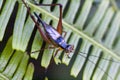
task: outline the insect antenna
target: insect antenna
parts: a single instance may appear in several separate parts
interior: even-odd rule
[[[97,66],[99,69],[103,71],[106,75],[110,77],[111,80],[113,80],[111,76],[106,72],[105,72],[103,68],[99,66]],[[88,58],[89,62],[93,63],[95,65],[97,64],[95,63],[91,60]],[[81,54],[78,54],[81,56],[85,58],[87,57]],[[105,60],[106,60],[106,59],[105,58]]]
[[[88,55],[91,57],[101,58],[101,59],[112,62],[119,63],[120,63],[119,61],[116,61],[112,59],[108,59],[100,56],[92,55]],[[80,51],[79,50],[78,55],[83,56],[83,54],[87,54],[86,55],[88,54]],[[85,57],[85,56],[84,55],[84,57]]]

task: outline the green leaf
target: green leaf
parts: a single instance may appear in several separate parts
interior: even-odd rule
[[[32,80],[34,70],[34,66],[31,62],[28,66],[26,73],[23,80]]]
[[[10,18],[10,16],[12,13],[16,0],[12,1],[14,0],[9,0],[7,1],[6,2],[6,3],[3,8],[0,15],[0,41],[2,41],[5,31],[5,30],[7,26],[7,24]],[[3,1],[1,0],[0,3],[3,3]],[[1,9],[1,8],[0,7],[0,9]],[[9,13],[9,14],[8,15],[8,13]]]
[[[63,6],[62,12],[63,14],[63,31],[66,31],[67,33],[65,37],[66,43],[74,45],[75,52],[74,52],[70,54],[71,58],[68,58],[65,53],[65,52],[60,51],[56,56],[54,59],[56,63],[61,62],[66,65],[67,68],[69,68],[70,75],[68,76],[74,76],[74,79],[79,80],[80,80],[79,77],[82,77],[83,80],[108,80],[106,79],[113,80],[119,80],[120,78],[120,69],[119,71],[120,63],[120,36],[119,38],[120,30],[120,12],[118,7],[116,4],[115,0],[56,0],[58,1],[50,0],[42,0],[40,4],[44,4],[61,3]],[[33,79],[34,66],[32,62],[28,64],[28,60],[31,58],[26,54],[26,50],[30,47],[31,47],[31,52],[34,51],[38,50],[41,48],[43,40],[38,31],[36,33],[32,43],[29,42],[33,32],[35,25],[29,15],[27,15],[27,10],[25,6],[22,2],[22,1],[11,0],[7,0],[5,1],[1,0],[0,3],[0,39],[1,43],[0,46],[4,46],[3,45],[2,43],[7,42],[4,49],[0,51],[2,51],[0,55],[0,79],[5,80],[9,80],[13,79],[14,80],[18,79],[31,80]],[[25,0],[27,4],[30,8],[31,9],[31,13],[35,11],[36,12],[41,15],[42,20],[43,20],[47,23],[52,25],[52,26],[56,27],[59,19],[59,7],[57,6],[53,7],[47,6],[38,6],[34,4],[34,1]],[[8,41],[3,41],[5,37],[6,36],[5,31],[7,31],[8,23],[11,17],[15,4],[18,5],[14,24],[15,25],[10,27],[14,27],[13,33],[10,37]],[[52,57],[56,50],[52,49],[51,50],[45,49],[42,55],[41,62],[40,66],[41,66],[47,69],[51,63],[51,61]],[[39,52],[30,55],[36,59],[38,58]],[[48,75],[45,79],[49,79]],[[32,45],[33,46],[29,46],[29,43]],[[60,79],[64,77],[59,77]],[[50,45],[48,43],[48,45],[46,47]],[[61,70],[63,69],[59,69],[59,71]],[[62,76],[62,72],[61,75],[59,76]],[[36,0],[37,3],[38,0]]]
[[[29,56],[27,54],[20,51],[14,51],[12,48],[12,38],[14,37],[10,37],[9,41],[7,43],[5,48],[1,54],[0,57],[0,79],[3,80],[16,80],[23,79],[23,77],[27,79],[31,80],[30,77],[28,78],[26,77],[28,74],[29,74],[29,76],[31,75],[32,78],[33,73],[32,73],[34,69],[34,67],[31,67],[31,73],[29,73],[26,74],[26,76],[25,75],[26,70],[28,62]],[[29,67],[31,65],[30,63]]]

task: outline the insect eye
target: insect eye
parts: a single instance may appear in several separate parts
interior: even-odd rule
[[[74,46],[72,45],[68,45],[67,48],[68,51],[71,52],[74,50]]]
[[[74,46],[72,45],[70,45],[70,49],[73,50],[74,48]]]

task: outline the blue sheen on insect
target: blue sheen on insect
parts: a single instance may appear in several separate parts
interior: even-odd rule
[[[54,41],[57,43],[63,48],[66,48],[67,46],[67,44],[63,38],[64,37],[59,36],[61,37],[59,37]]]

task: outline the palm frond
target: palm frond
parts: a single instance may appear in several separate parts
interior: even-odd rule
[[[73,58],[67,58],[66,54],[62,54],[65,52],[60,51],[55,58],[56,62],[60,61],[61,55],[63,55],[62,58],[62,64],[68,65],[68,67],[71,63],[70,75],[75,76],[73,77],[78,77],[81,72],[83,76],[82,75],[83,80],[91,80],[89,79],[98,80],[119,80],[120,72],[119,74],[120,63],[119,65],[120,58],[119,54],[120,50],[120,40],[119,36],[120,30],[120,12],[118,7],[115,2],[116,1],[108,0],[100,0],[99,2],[92,0],[60,0],[56,1],[48,0],[43,0],[40,4],[44,4],[61,3],[63,6],[63,30],[67,32],[65,39],[69,44],[73,44],[75,48],[75,52],[70,54]],[[27,16],[27,11],[25,7],[22,3],[22,1],[18,1],[18,9],[17,14],[14,25],[13,37],[10,38],[6,46],[0,56],[0,65],[1,76],[0,78],[17,80],[17,78],[22,79],[31,80],[32,76],[34,68],[32,62],[28,65],[27,65],[29,57],[28,56],[25,52],[27,48],[31,36],[35,25],[30,17],[31,16]],[[46,23],[51,24],[55,27],[57,25],[59,18],[59,7],[45,7],[37,6],[33,3],[30,1],[26,0],[26,2],[30,7],[32,12],[34,11],[42,15],[41,16],[41,17]],[[0,8],[1,12],[0,17],[0,40],[2,41],[4,36],[5,30],[6,28],[14,7],[16,0],[12,1],[13,0],[6,0],[4,5],[2,8],[3,1],[1,0],[0,3]],[[53,54],[56,50],[44,50],[44,52],[41,61],[41,66],[48,68],[49,65]],[[36,35],[35,35],[31,50],[31,51],[35,51],[40,49],[42,45],[43,40],[38,31],[37,31]],[[32,56],[37,58],[38,56],[38,52],[34,54],[32,54]],[[30,73],[29,70],[29,69],[32,69]],[[29,77],[29,73],[31,76],[31,77]],[[115,63],[115,61],[117,62],[119,63]],[[13,51],[16,50],[16,52]],[[12,46],[7,46],[10,45]],[[112,61],[107,61],[110,60]],[[24,78],[22,77],[25,76]]]

